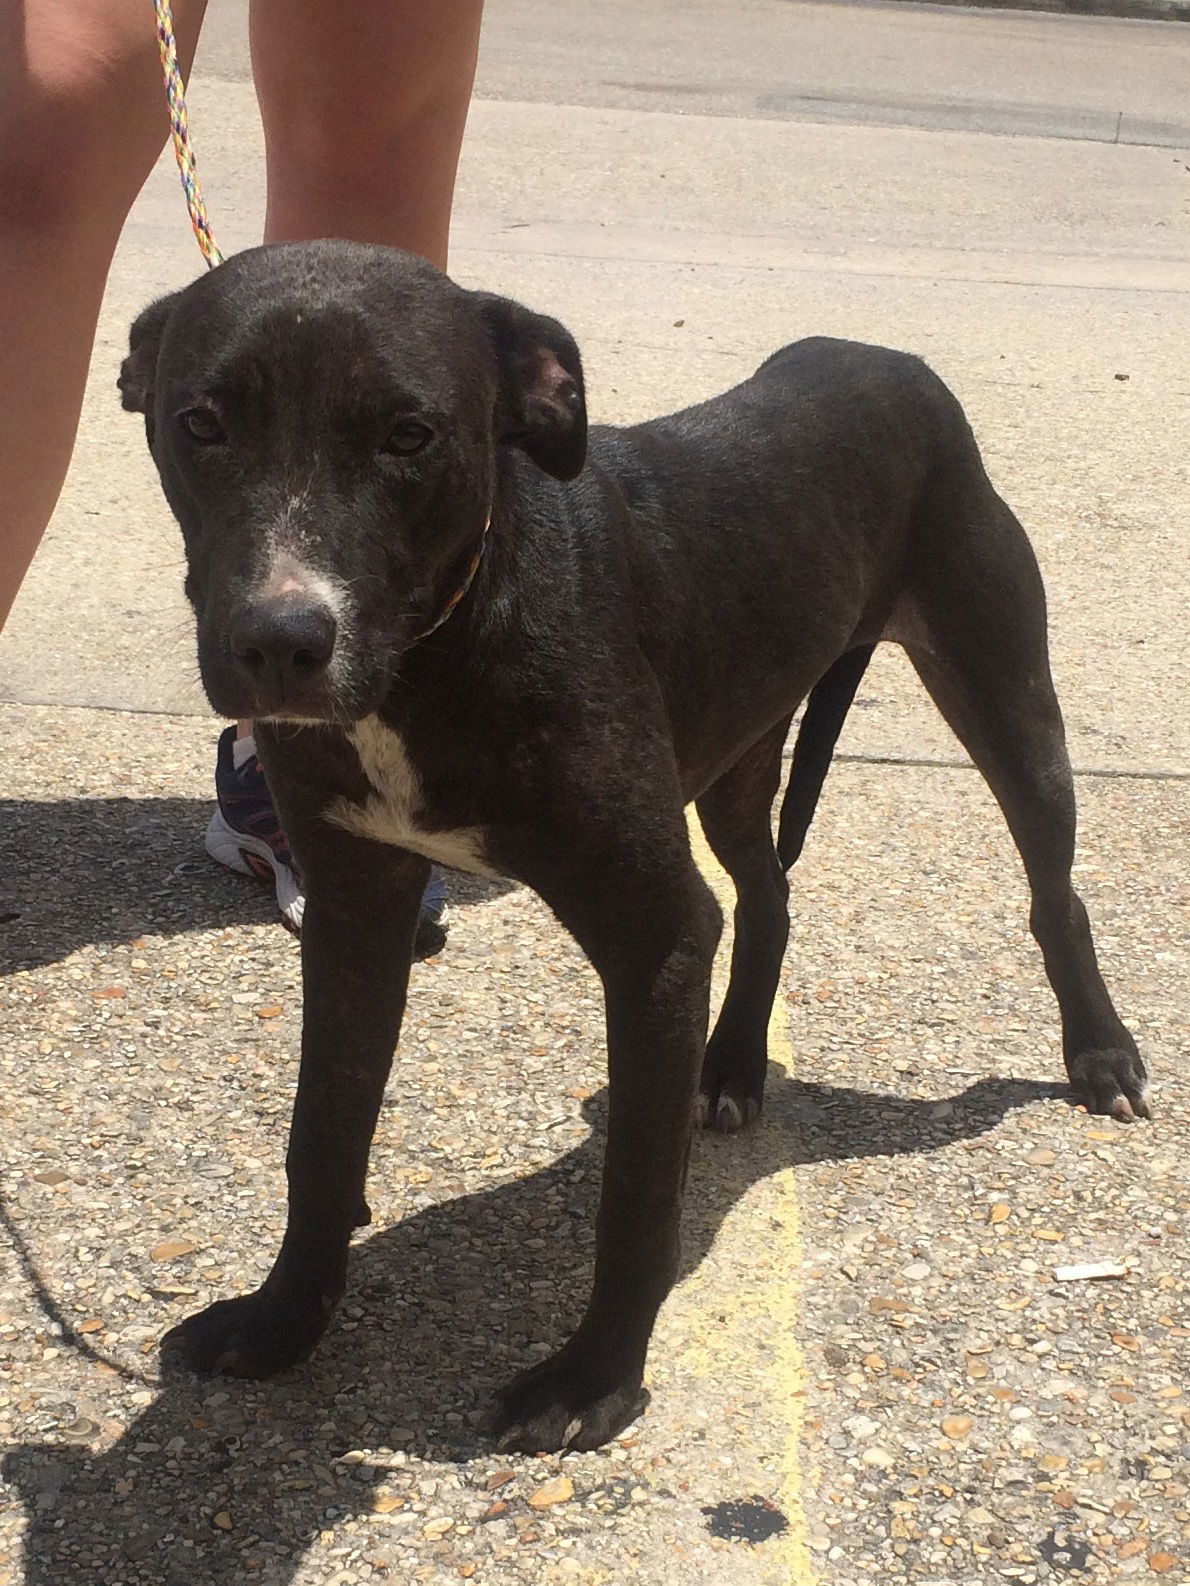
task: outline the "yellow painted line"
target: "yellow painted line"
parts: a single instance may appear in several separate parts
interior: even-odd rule
[[[783,1429],[783,1447],[776,1452],[780,1481],[778,1505],[788,1521],[788,1528],[762,1547],[768,1568],[764,1579],[786,1586],[816,1586],[808,1540],[809,1530],[803,1506],[803,1476],[801,1450],[805,1419],[806,1364],[796,1331],[802,1308],[800,1281],[803,1253],[795,1169],[789,1166],[765,1180],[775,1218],[771,1236],[778,1248],[761,1296],[767,1312],[776,1321],[773,1350],[760,1365],[761,1380],[771,1389],[775,1413]],[[691,845],[697,865],[717,897],[729,927],[736,899],[732,883],[709,849],[693,808],[687,811]],[[768,1056],[793,1076],[795,1064],[787,1006],[780,989],[774,1001],[768,1029]]]

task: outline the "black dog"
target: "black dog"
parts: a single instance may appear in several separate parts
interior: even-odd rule
[[[305,880],[303,1053],[288,1156],[289,1226],[275,1266],[259,1292],[213,1306],[175,1329],[172,1346],[196,1367],[265,1376],[301,1360],[315,1345],[344,1286],[349,1235],[361,1212],[369,1147],[402,1016],[418,902],[431,860],[532,886],[587,951],[605,986],[611,1098],[593,1296],[573,1338],[505,1391],[495,1421],[506,1445],[529,1451],[601,1445],[636,1414],[650,1329],[676,1271],[681,1193],[694,1120],[728,1131],[753,1121],[762,1106],[768,1020],[787,936],[785,871],[799,853],[840,727],[875,642],[899,641],[1001,801],[1032,888],[1031,923],[1061,1010],[1066,1062],[1075,1097],[1094,1112],[1147,1116],[1144,1067],[1100,977],[1085,909],[1070,885],[1076,813],[1061,718],[1049,674],[1043,584],[1022,527],[991,487],[958,402],[920,361],[895,352],[820,338],[790,346],[727,395],[649,424],[587,435],[580,356],[564,328],[505,299],[464,290],[427,265],[390,250],[324,242],[246,252],[139,316],[121,379],[125,407],[145,413],[150,446],[185,540],[203,683],[218,713],[254,718],[270,784]],[[730,989],[707,1044],[709,977],[721,916],[692,860],[682,808],[691,800],[738,893]],[[810,695],[775,847],[769,823],[791,714]]]

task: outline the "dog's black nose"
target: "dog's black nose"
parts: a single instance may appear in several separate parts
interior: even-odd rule
[[[334,617],[324,605],[287,599],[259,603],[245,609],[236,622],[231,634],[231,650],[240,666],[254,677],[263,679],[267,674],[300,681],[313,680],[325,670],[333,654],[337,631]]]

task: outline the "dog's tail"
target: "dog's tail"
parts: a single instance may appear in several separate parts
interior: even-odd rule
[[[788,871],[801,855],[843,724],[876,645],[870,644],[847,651],[829,669],[811,691],[795,743],[791,772],[779,819],[777,853],[783,869]]]

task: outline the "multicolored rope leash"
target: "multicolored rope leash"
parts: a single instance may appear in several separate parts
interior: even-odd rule
[[[166,88],[174,151],[195,237],[210,268],[220,264],[223,257],[215,242],[198,182],[194,157],[190,143],[184,84],[178,61],[170,0],[155,0],[156,31]]]

